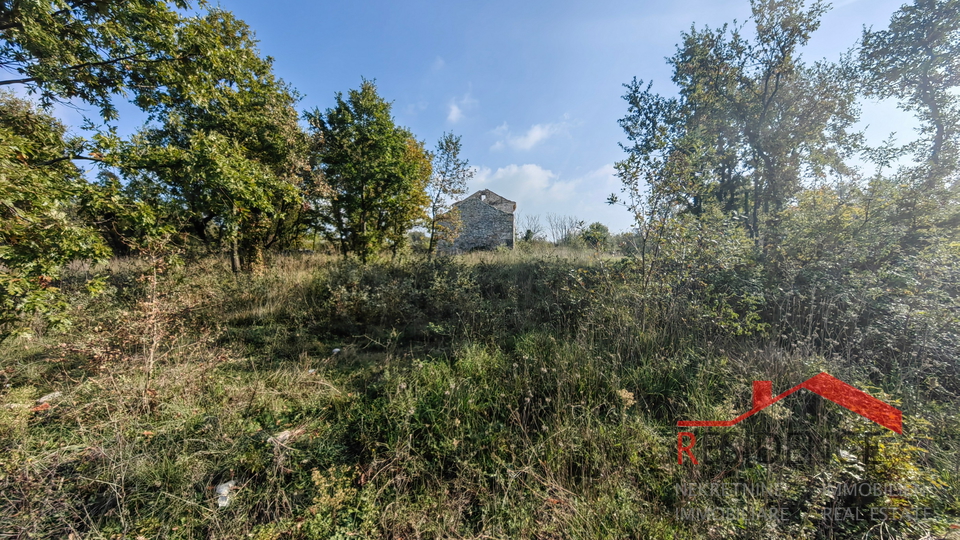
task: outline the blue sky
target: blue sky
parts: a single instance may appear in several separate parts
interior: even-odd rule
[[[376,80],[381,95],[392,102],[395,119],[433,147],[445,130],[462,135],[464,156],[479,170],[469,189],[488,188],[517,202],[520,215],[552,212],[605,223],[614,231],[629,229],[633,221],[625,209],[605,205],[606,196],[620,189],[611,164],[623,157],[617,142],[625,140],[616,121],[626,113],[622,84],[635,77],[652,81],[659,93],[674,93],[665,57],[672,55],[681,33],[693,24],[715,26],[749,17],[748,0],[694,0],[671,2],[608,0],[448,1],[404,0],[299,1],[222,0],[220,5],[246,21],[256,32],[262,52],[275,58],[275,72],[304,95],[302,109],[332,107],[335,92],[359,87],[362,77]],[[883,0],[838,0],[803,55],[808,61],[820,58],[836,59],[857,40],[864,24],[883,29],[902,2]],[[913,122],[891,104],[865,103],[863,123],[871,140],[880,141],[892,130],[908,136]],[[140,120],[124,107],[123,131],[131,130]]]

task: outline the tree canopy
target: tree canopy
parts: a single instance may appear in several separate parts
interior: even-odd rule
[[[32,93],[39,93],[42,102],[76,99],[98,106],[105,118],[116,118],[116,110],[112,100],[113,94],[154,86],[158,81],[200,75],[191,65],[210,48],[179,33],[183,18],[178,12],[206,2],[142,0],[105,0],[27,1],[10,0],[0,2],[0,31],[4,37],[0,45],[0,66],[20,76],[0,81],[0,86],[23,85]]]
[[[6,93],[0,93],[0,341],[12,332],[10,325],[22,313],[40,313],[52,315],[51,321],[58,322],[56,310],[63,305],[55,286],[63,266],[74,259],[103,260],[109,255],[109,250],[95,229],[78,217],[76,204],[84,189],[85,184],[78,169],[69,161],[59,159],[68,143],[63,125],[28,102]]]
[[[806,178],[847,173],[843,158],[852,152],[858,139],[850,130],[857,117],[855,80],[844,65],[819,62],[809,65],[802,62],[800,52],[818,26],[826,7],[820,1],[808,6],[798,0],[775,2],[752,0],[753,36],[748,36],[743,26],[693,29],[683,35],[676,54],[668,60],[674,70],[673,81],[679,88],[678,97],[665,97],[652,92],[652,85],[636,79],[627,85],[628,112],[620,122],[628,137],[628,158],[617,165],[627,189],[637,196],[647,182],[666,211],[700,214],[708,200],[720,203],[726,211],[742,215],[752,235],[763,245],[762,233],[774,223],[772,216],[797,194]]]
[[[894,14],[887,30],[864,30],[859,56],[867,93],[880,98],[897,98],[900,108],[916,113],[921,123],[922,146],[916,148],[921,160],[929,165],[926,175],[928,185],[933,186],[956,168],[960,130],[960,99],[953,89],[960,85],[960,0],[916,0],[913,5],[906,4]]]
[[[248,26],[227,12],[215,10],[194,24],[220,35],[219,41],[230,61],[201,59],[202,68],[216,82],[198,96],[189,85],[176,80],[151,93],[153,120],[129,142],[117,145],[117,165],[130,179],[127,190],[134,197],[151,201],[153,205],[164,210],[168,220],[180,223],[179,228],[208,245],[229,241],[235,244],[235,266],[249,269],[262,263],[262,251],[276,243],[289,242],[288,231],[299,218],[302,206],[299,187],[308,171],[305,134],[298,124],[297,95],[273,75],[270,60],[260,57]],[[210,226],[218,227],[222,234],[211,236]]]
[[[346,98],[340,92],[336,96],[336,106],[323,112],[316,108],[306,115],[312,134],[312,161],[314,172],[328,188],[327,199],[319,203],[316,216],[324,234],[337,245],[343,257],[354,254],[364,261],[379,249],[387,247],[397,250],[405,241],[407,230],[426,216],[424,210],[429,202],[425,190],[432,173],[430,158],[423,145],[408,129],[396,126],[390,113],[391,104],[379,96],[374,82],[364,79],[359,90],[350,90]]]

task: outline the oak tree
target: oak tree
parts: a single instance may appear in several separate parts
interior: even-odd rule
[[[680,88],[678,97],[663,97],[636,79],[626,87],[630,113],[620,121],[630,143],[624,147],[630,157],[617,165],[627,191],[639,195],[647,183],[659,209],[670,213],[689,212],[699,216],[708,202],[717,201],[727,213],[741,216],[760,246],[768,243],[762,234],[775,225],[776,216],[807,181],[825,178],[828,174],[848,172],[842,158],[856,146],[857,136],[849,131],[857,116],[854,80],[847,65],[822,62],[806,65],[799,53],[817,27],[827,5],[820,2],[752,0],[753,36],[746,35],[743,27],[695,28],[684,34],[676,54],[668,60],[674,69],[673,82]]]
[[[175,76],[183,80],[203,75],[192,67],[192,62],[215,45],[209,42],[203,48],[196,42],[184,41],[178,30],[184,18],[178,12],[206,2],[143,0],[5,0],[0,3],[0,66],[17,76],[0,81],[0,86],[19,86],[39,95],[43,103],[76,99],[99,107],[103,116],[108,119],[116,118],[116,109],[112,101],[114,94],[155,85],[158,79],[169,79]]]
[[[392,105],[379,96],[374,81],[363,80],[360,89],[336,94],[336,106],[323,112],[316,108],[306,115],[312,134],[312,161],[315,177],[321,179],[326,188],[326,199],[315,201],[317,222],[322,232],[339,250],[343,256],[356,255],[364,262],[382,248],[399,249],[405,240],[407,231],[426,216],[425,209],[429,202],[425,189],[431,176],[431,166],[428,154],[408,129],[396,125],[390,113]]]
[[[192,22],[198,33],[218,34],[222,49],[217,58],[200,58],[196,62],[216,83],[205,87],[199,95],[193,86],[174,80],[151,92],[152,105],[148,109],[154,119],[130,141],[117,144],[116,163],[129,178],[128,193],[163,209],[167,219],[206,245],[230,245],[234,269],[255,269],[264,263],[264,250],[290,240],[288,231],[299,220],[302,204],[299,187],[308,170],[305,135],[299,125],[295,92],[272,74],[271,60],[260,57],[250,28],[227,12],[213,9],[206,17]]]
[[[16,323],[24,315],[40,314],[51,323],[65,322],[58,314],[64,302],[57,287],[63,266],[76,258],[101,262],[110,254],[97,231],[76,214],[76,201],[83,194],[85,183],[77,167],[68,160],[61,159],[65,148],[71,145],[63,125],[28,102],[6,93],[0,93],[0,340],[24,328]]]

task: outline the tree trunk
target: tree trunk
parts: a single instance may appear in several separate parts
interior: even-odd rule
[[[239,254],[239,249],[238,242],[235,233],[231,240],[231,265],[232,271],[236,274],[241,271],[241,266]]]
[[[230,226],[231,263],[232,271],[237,275],[241,270],[241,263],[239,253],[239,242],[238,238],[239,232],[236,220],[237,209],[234,203],[232,207],[233,222]]]

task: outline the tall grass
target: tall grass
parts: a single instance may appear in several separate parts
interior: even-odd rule
[[[379,261],[363,266],[318,255],[277,257],[263,275],[234,277],[224,261],[211,258],[170,265],[131,260],[112,263],[104,296],[75,303],[74,330],[3,344],[0,355],[0,460],[0,538],[594,538],[843,538],[876,536],[875,523],[835,522],[822,517],[837,504],[898,505],[934,508],[934,518],[883,523],[885,538],[942,534],[959,513],[956,398],[943,359],[918,332],[899,357],[876,353],[836,312],[850,309],[856,300],[798,294],[755,300],[754,268],[745,263],[706,277],[679,266],[643,288],[636,262],[580,253],[521,253],[516,251],[424,260]],[[771,380],[779,392],[825,370],[905,409],[905,436],[891,437],[865,420],[821,400],[801,396],[758,414],[748,433],[776,437],[796,428],[834,441],[834,447],[801,463],[762,463],[735,436],[727,451],[746,453],[733,465],[704,455],[700,466],[677,464],[675,423],[681,419],[727,419],[750,408],[750,381]],[[825,488],[858,481],[909,482],[932,489],[903,499],[860,502],[830,499]],[[706,505],[787,509],[787,520],[690,522],[679,511]],[[777,484],[785,490],[776,501],[751,496],[683,495],[677,484],[720,481]],[[227,507],[219,508],[214,487],[234,480]],[[919,346],[939,362],[926,366],[909,353]],[[701,439],[747,433],[733,429],[698,432]],[[45,408],[34,400],[55,390],[62,393]],[[900,359],[901,370],[887,370],[886,358]]]

